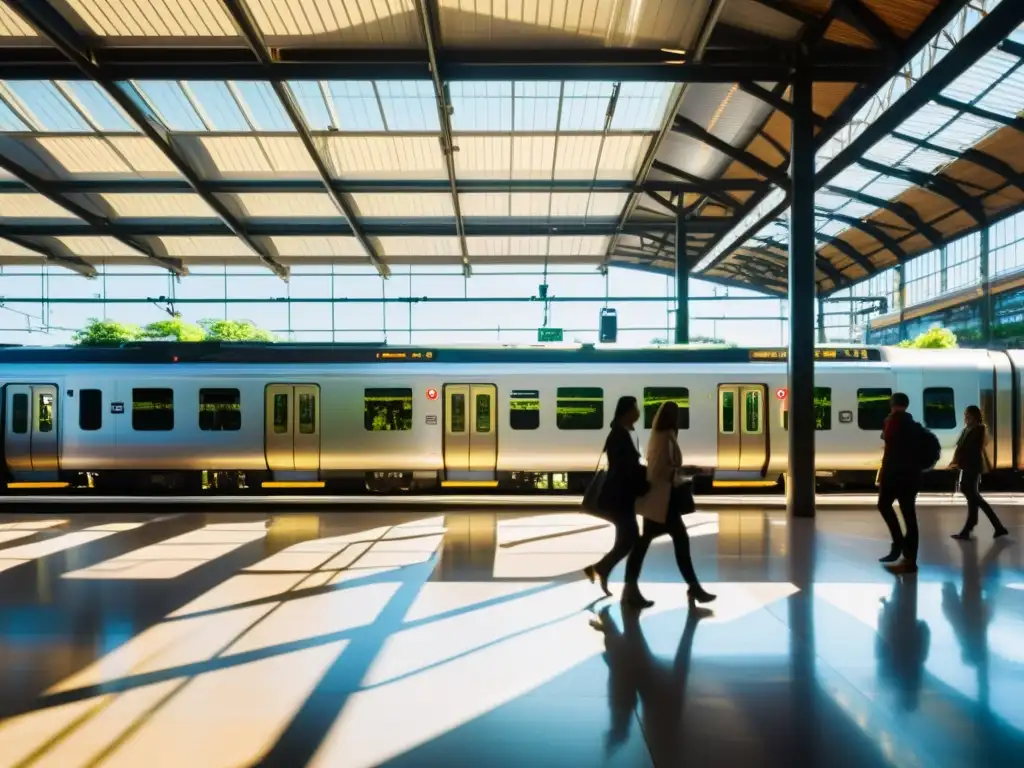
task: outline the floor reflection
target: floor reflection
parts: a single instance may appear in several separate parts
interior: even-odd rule
[[[887,535],[877,515],[859,510],[829,510],[812,523],[743,507],[687,515],[696,570],[719,598],[711,612],[690,607],[666,537],[653,544],[643,571],[644,592],[656,605],[640,614],[605,599],[577,571],[611,543],[609,526],[582,515],[538,511],[419,514],[196,515],[169,523],[111,518],[69,528],[66,520],[0,519],[0,664],[6,684],[0,699],[0,766],[277,765],[297,766],[571,765],[924,766],[1011,764],[1024,750],[1024,576],[1016,543],[950,542],[960,510],[923,512],[921,572],[895,580],[876,565]],[[1022,513],[1001,511],[1019,538]],[[75,554],[102,541],[105,548],[83,561]]]

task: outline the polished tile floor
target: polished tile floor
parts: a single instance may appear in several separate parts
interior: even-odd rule
[[[697,569],[718,600],[709,615],[689,611],[667,539],[652,545],[643,574],[643,589],[657,604],[640,615],[622,611],[577,573],[610,545],[611,531],[598,521],[565,511],[352,512],[275,514],[263,506],[249,514],[100,514],[0,516],[0,766],[118,767],[205,766],[618,766],[1004,766],[1024,764],[1024,563],[1024,507],[1002,509],[1012,540],[994,543],[983,523],[974,543],[952,541],[963,513],[949,506],[921,509],[922,567],[917,577],[891,578],[875,561],[888,548],[881,519],[868,508],[823,507],[816,521],[788,522],[781,510],[764,511],[753,504],[710,508],[687,517]]]

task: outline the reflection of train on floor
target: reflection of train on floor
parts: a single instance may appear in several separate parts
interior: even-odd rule
[[[25,492],[67,487],[111,491],[159,490],[184,493],[285,488],[392,491],[461,488],[516,490],[578,490],[595,467],[616,400],[627,393],[641,400],[643,415],[636,432],[643,443],[658,404],[671,398],[681,404],[680,439],[687,463],[707,470],[719,486],[776,484],[787,465],[785,351],[710,347],[604,348],[584,345],[422,349],[335,345],[240,345],[152,343],[116,348],[0,348],[4,489]],[[975,350],[928,351],[857,347],[817,349],[815,406],[817,467],[821,475],[839,480],[869,477],[879,462],[881,425],[891,391],[908,392],[914,414],[939,436],[948,460],[966,404],[979,403],[991,427],[993,465],[1009,474],[1024,467],[1020,402],[1024,353]]]

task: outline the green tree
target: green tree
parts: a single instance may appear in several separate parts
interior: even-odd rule
[[[113,320],[101,320],[97,318],[90,318],[87,325],[73,334],[72,340],[75,345],[82,346],[117,346],[123,343],[139,340],[142,336],[142,331],[137,325],[121,323]]]
[[[276,341],[276,337],[268,331],[259,328],[249,320],[216,320],[208,319],[200,321],[200,325],[205,332],[206,339],[218,341],[247,341],[270,342]]]
[[[934,327],[922,333],[912,340],[905,340],[898,345],[901,347],[907,348],[930,349],[946,349],[958,347],[957,336],[951,330],[944,328]]]
[[[183,342],[194,342],[203,341],[206,337],[205,331],[198,325],[186,322],[178,315],[171,319],[157,321],[149,324],[142,329],[142,338],[149,340],[167,340]]]

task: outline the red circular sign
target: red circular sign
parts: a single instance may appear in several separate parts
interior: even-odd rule
[[[426,395],[429,400],[435,400],[438,398],[438,394],[437,390],[433,388],[429,388],[426,392]]]
[[[783,388],[778,388],[775,393],[778,400],[785,400],[787,397],[787,389]]]

